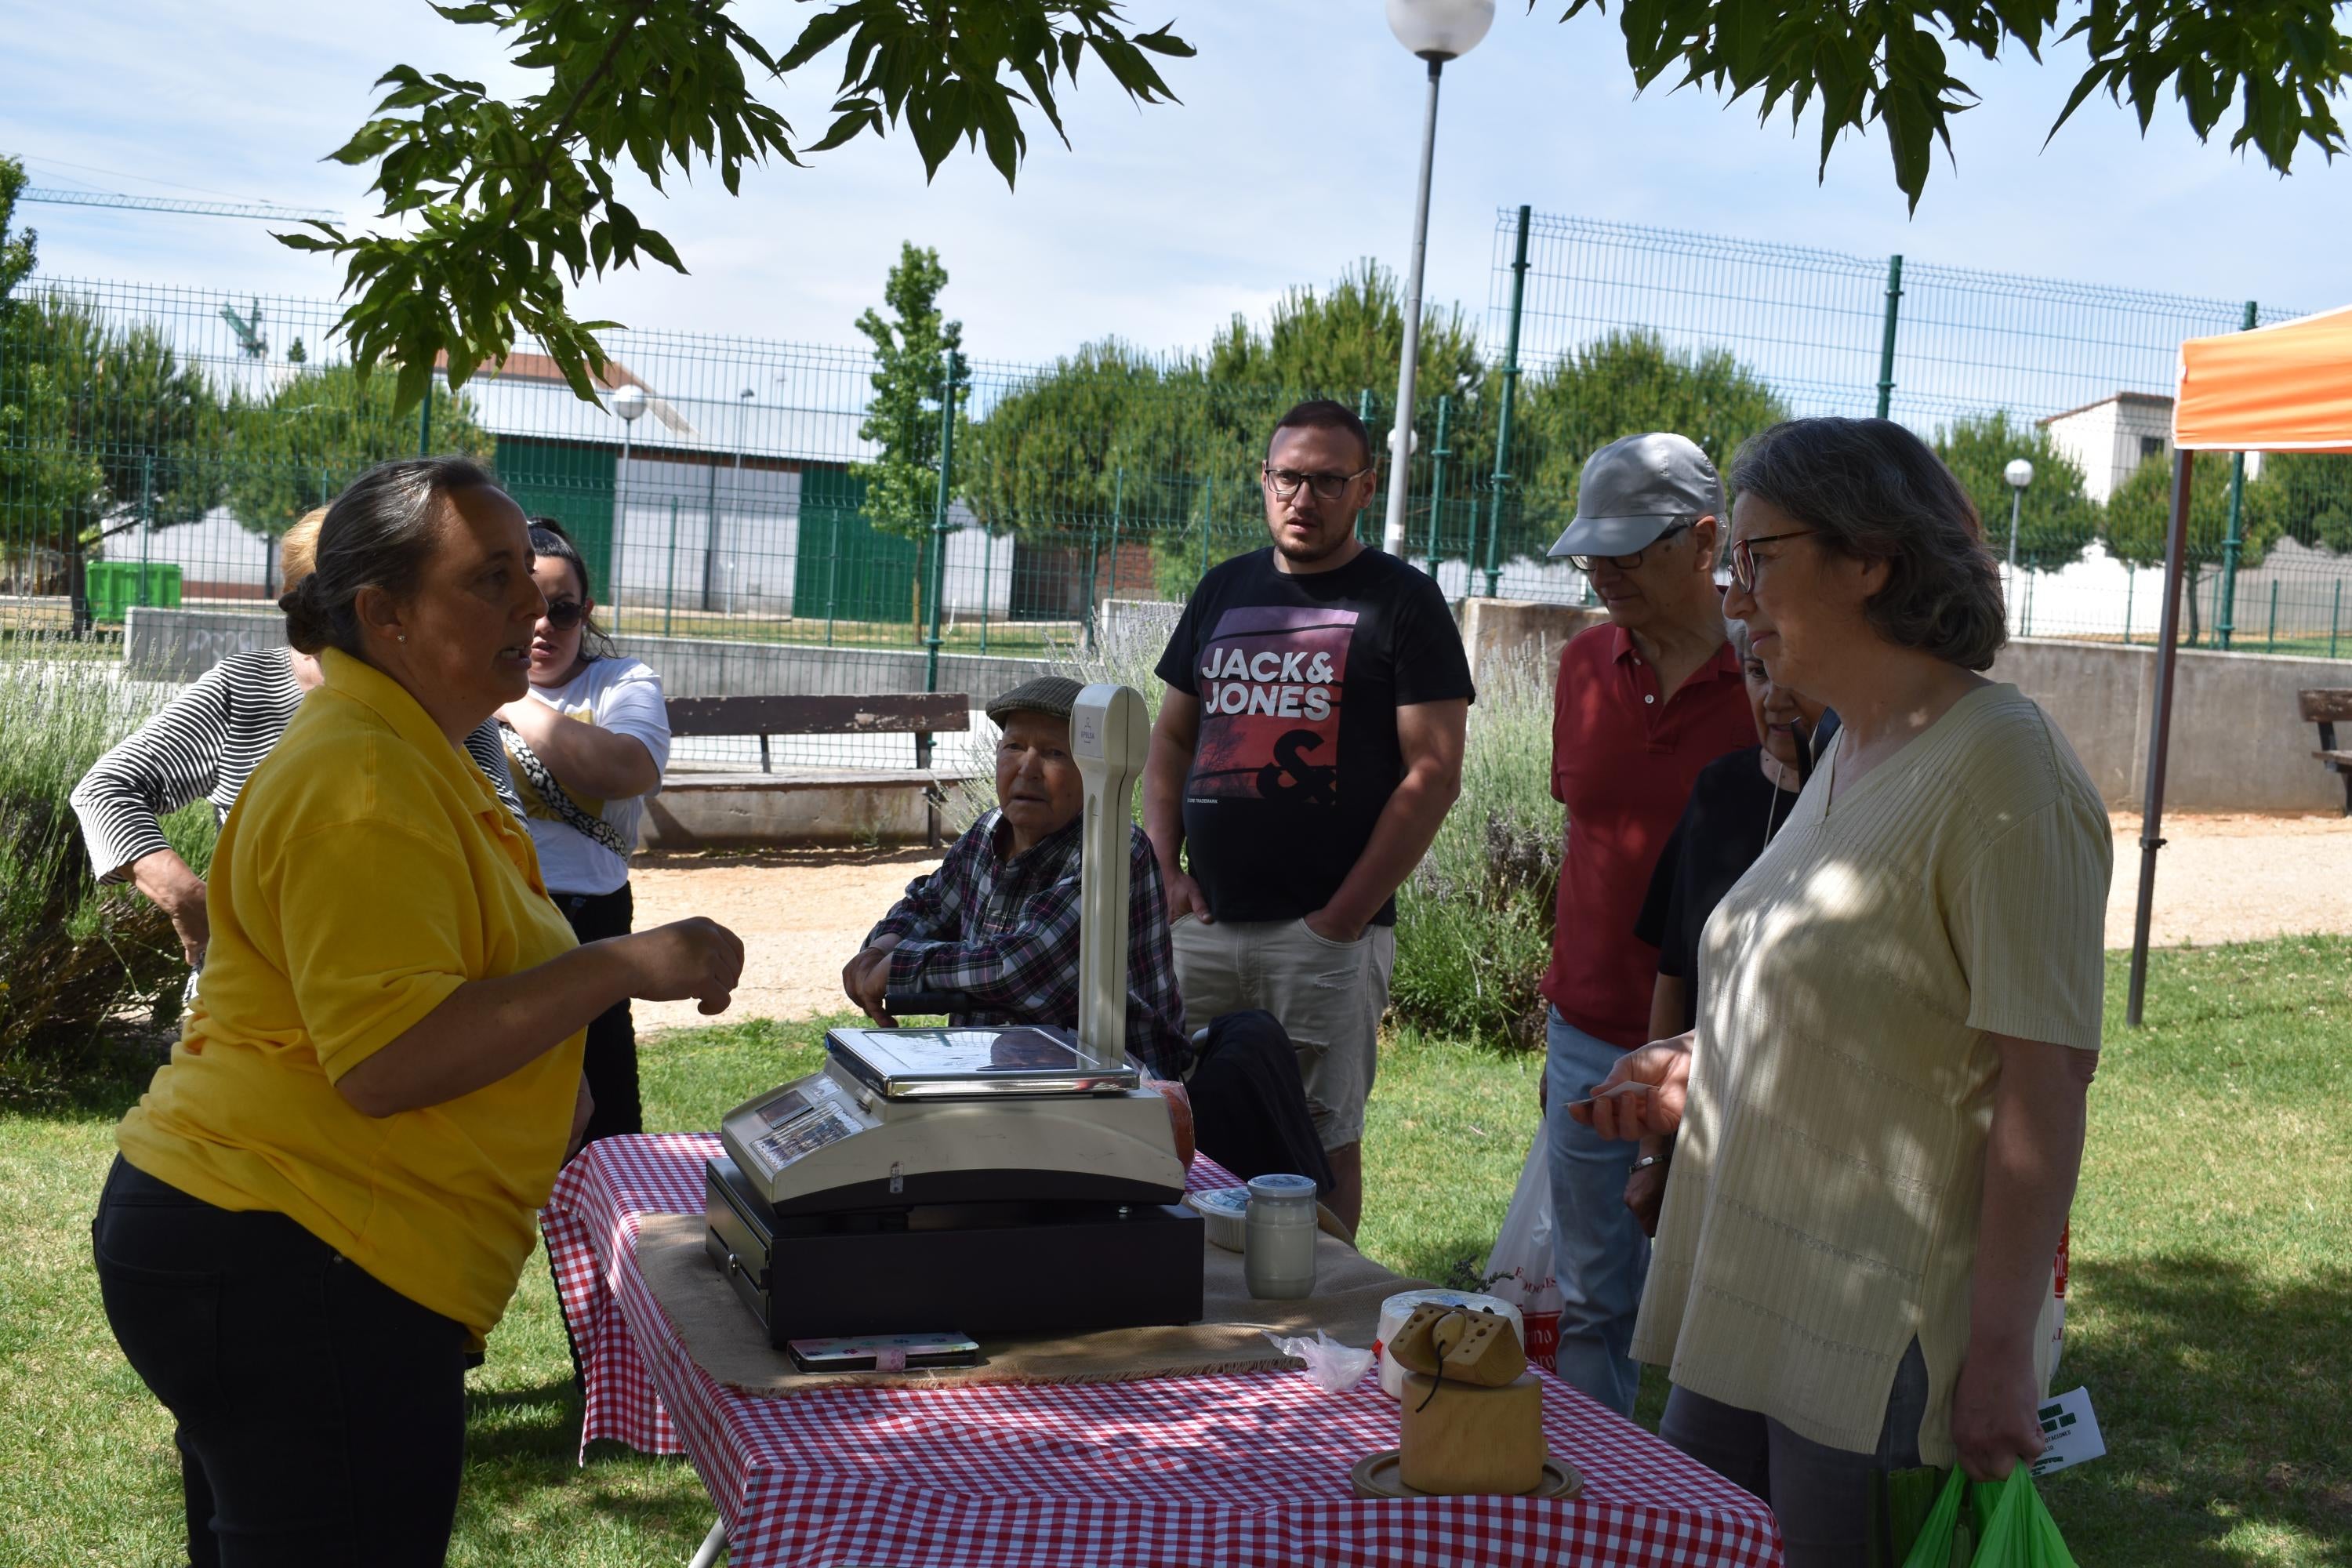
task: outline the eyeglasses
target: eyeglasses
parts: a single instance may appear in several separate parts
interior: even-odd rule
[[[1672,525],[1642,549],[1629,554],[1610,556],[1581,554],[1571,554],[1565,557],[1573,569],[1589,574],[1595,563],[1605,561],[1620,571],[1633,571],[1642,564],[1648,551],[1692,527],[1690,521]]]
[[[1756,545],[1811,536],[1819,531],[1804,530],[1733,541],[1730,551],[1730,565],[1733,581],[1744,592],[1752,592],[1757,583],[1758,563],[1752,551]]]
[[[1306,473],[1286,469],[1277,469],[1262,465],[1262,474],[1276,500],[1288,500],[1297,494],[1302,484],[1307,486],[1316,498],[1325,500],[1336,500],[1341,498],[1351,482],[1372,471],[1371,464],[1350,474]]]
[[[548,601],[544,612],[544,617],[552,628],[559,631],[568,631],[581,624],[588,613],[588,607],[581,601],[567,598]]]

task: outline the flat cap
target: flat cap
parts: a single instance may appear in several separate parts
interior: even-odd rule
[[[1034,678],[1017,686],[991,701],[984,710],[991,720],[1002,724],[1007,716],[1017,711],[1033,711],[1068,721],[1073,712],[1075,702],[1084,689],[1081,682],[1066,677],[1048,675]]]

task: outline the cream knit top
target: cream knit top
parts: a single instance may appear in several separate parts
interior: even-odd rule
[[[1951,1465],[1950,1399],[1969,1336],[1969,1297],[2000,1034],[2095,1052],[2100,1044],[2104,915],[2113,847],[2103,802],[2047,715],[2010,685],[1980,688],[1830,805],[1835,760],[1814,775],[1786,825],[1709,918],[1701,942],[1697,1037],[1685,1117],[1633,1348],[1636,1359],[1668,1365],[1675,1384],[1849,1452],[1876,1448],[1897,1364],[1915,1337],[1924,1354],[1931,1390],[1918,1440],[1926,1463]],[[2047,1307],[2035,1372],[2047,1384]]]

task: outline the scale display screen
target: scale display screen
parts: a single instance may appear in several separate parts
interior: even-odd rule
[[[781,1128],[805,1113],[810,1109],[811,1101],[802,1090],[787,1090],[761,1107],[760,1114],[771,1128]]]
[[[780,1172],[807,1154],[859,1132],[862,1125],[841,1107],[828,1102],[805,1112],[756,1141],[754,1147],[771,1170]]]
[[[1137,1087],[1140,1075],[1130,1062],[1100,1060],[1066,1030],[1027,1026],[888,1029],[844,1028],[827,1035],[828,1048],[861,1080],[893,1099],[1002,1093],[1091,1093]]]

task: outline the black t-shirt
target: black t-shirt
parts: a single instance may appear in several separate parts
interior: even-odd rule
[[[1425,573],[1370,548],[1335,571],[1294,575],[1278,571],[1269,548],[1227,561],[1206,574],[1187,605],[1156,670],[1162,681],[1201,701],[1199,739],[1182,804],[1189,868],[1219,921],[1294,920],[1323,907],[1351,869],[1403,772],[1395,719],[1398,707],[1475,695],[1458,629],[1437,585]],[[1392,900],[1372,923],[1394,922]]]
[[[1662,851],[1634,928],[1635,936],[1659,949],[1658,973],[1685,981],[1685,1013],[1676,1028],[1687,1031],[1696,1021],[1698,950],[1703,928],[1717,903],[1761,854],[1772,832],[1786,822],[1797,800],[1797,791],[1778,789],[1760,772],[1759,746],[1718,757],[1698,773],[1684,814]]]

